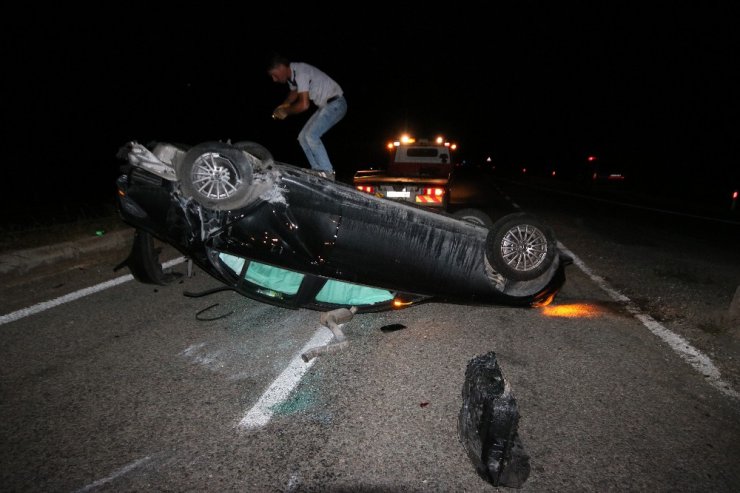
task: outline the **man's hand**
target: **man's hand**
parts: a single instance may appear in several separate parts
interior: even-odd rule
[[[287,109],[287,105],[280,105],[273,111],[272,116],[273,119],[283,120],[284,119],[288,116]]]

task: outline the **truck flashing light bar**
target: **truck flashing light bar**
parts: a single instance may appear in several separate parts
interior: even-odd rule
[[[387,149],[391,150],[396,147],[399,147],[403,145],[409,145],[413,144],[422,145],[433,145],[429,140],[422,139],[417,142],[417,139],[414,138],[407,135],[402,135],[400,139],[386,144]],[[435,139],[434,143],[437,145],[443,145],[448,148],[452,150],[457,150],[457,144],[447,141],[441,136]]]

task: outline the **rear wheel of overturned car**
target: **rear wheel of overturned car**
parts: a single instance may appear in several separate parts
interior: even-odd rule
[[[491,220],[490,216],[481,210],[472,208],[465,208],[467,209],[462,209],[455,212],[453,215],[465,221],[485,227],[489,228],[493,225],[493,221]]]
[[[518,281],[525,281],[537,278],[550,268],[555,258],[556,250],[556,242],[552,230],[545,224],[533,215],[526,213],[514,213],[503,217],[496,221],[488,234],[486,242],[486,256],[495,269],[508,278]]]
[[[183,193],[205,207],[216,210],[229,210],[239,208],[246,204],[252,181],[253,166],[257,163],[257,158],[250,153],[246,153],[231,145],[218,142],[211,142],[198,145],[190,148],[178,166],[177,173]]]

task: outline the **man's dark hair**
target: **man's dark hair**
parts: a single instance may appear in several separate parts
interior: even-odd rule
[[[289,66],[290,60],[286,57],[278,53],[272,53],[268,56],[267,67],[267,71],[271,70],[280,65],[284,65]]]

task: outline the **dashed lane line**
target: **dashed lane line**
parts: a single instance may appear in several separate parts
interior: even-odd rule
[[[30,306],[5,315],[0,316],[0,326],[44,311],[104,290],[132,280],[133,276],[129,274],[90,287],[79,290],[57,298]],[[185,261],[185,257],[179,257],[162,264],[162,268],[168,268]]]
[[[275,407],[286,400],[308,370],[315,363],[316,358],[310,359],[307,363],[302,360],[301,355],[314,347],[325,346],[333,338],[333,333],[328,328],[319,327],[311,339],[293,358],[283,372],[279,375],[262,395],[257,402],[244,416],[236,427],[247,430],[261,427],[267,424],[271,418]]]

